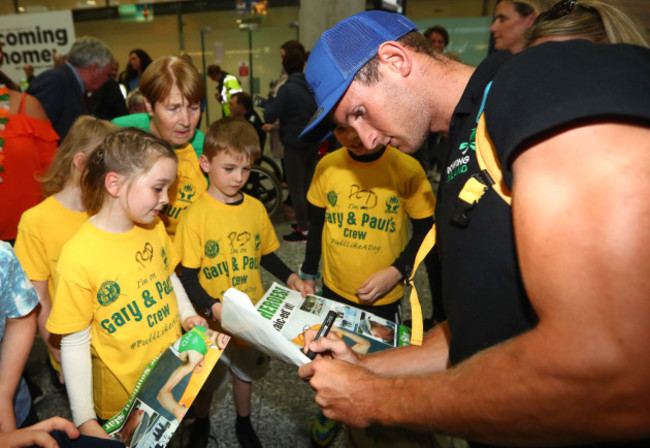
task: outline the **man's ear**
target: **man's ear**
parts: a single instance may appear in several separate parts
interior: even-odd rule
[[[120,196],[121,188],[123,184],[123,177],[115,172],[109,172],[105,178],[105,187],[109,193],[112,197],[116,198]]]
[[[381,44],[378,49],[378,56],[380,63],[389,69],[397,72],[405,77],[411,72],[413,62],[411,53],[408,49],[398,42],[394,41],[388,41]]]

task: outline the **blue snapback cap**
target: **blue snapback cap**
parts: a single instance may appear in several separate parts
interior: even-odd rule
[[[343,20],[332,28],[323,33],[311,52],[305,70],[306,81],[314,94],[318,105],[318,109],[300,135],[301,140],[312,142],[320,141],[327,137],[334,127],[325,119],[343,95],[360,69],[377,54],[377,50],[383,42],[397,40],[409,32],[418,29],[416,25],[403,15],[381,11],[372,10],[359,13]]]

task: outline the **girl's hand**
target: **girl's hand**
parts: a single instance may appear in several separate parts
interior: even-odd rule
[[[85,422],[79,426],[79,430],[81,434],[95,437],[107,439],[112,439],[108,435],[95,419],[93,419]]]
[[[292,273],[287,281],[287,285],[292,289],[300,292],[302,297],[305,298],[309,294],[314,294],[314,281],[302,280],[296,273]]]
[[[185,319],[183,323],[182,324],[183,330],[188,331],[195,326],[201,326],[205,328],[208,328],[208,323],[206,319],[200,316],[196,315],[195,316],[191,316]]]

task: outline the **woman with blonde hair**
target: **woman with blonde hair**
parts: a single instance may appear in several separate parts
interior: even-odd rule
[[[52,382],[55,387],[64,382],[60,372],[60,339],[51,335],[46,329],[45,325],[51,309],[54,292],[54,275],[59,256],[64,245],[79,229],[89,217],[83,204],[80,187],[80,178],[88,156],[102,141],[107,135],[120,128],[107,121],[94,118],[90,116],[80,116],[74,123],[56,153],[48,171],[39,179],[46,199],[23,213],[20,219],[15,246],[16,255],[38,293],[41,306],[37,312],[38,330],[48,349],[52,369]]]
[[[562,0],[547,11],[541,13],[527,32],[525,36],[529,46],[549,41],[560,41],[578,38],[587,39],[597,43],[622,43],[633,44],[646,47],[650,46],[648,35],[644,28],[614,0]]]
[[[203,79],[194,66],[183,58],[171,56],[163,56],[152,62],[142,74],[139,86],[147,112],[128,115],[114,119],[113,123],[123,127],[135,127],[146,131],[170,144],[174,149],[179,160],[177,176],[169,191],[169,201],[160,216],[165,224],[167,232],[173,236],[178,222],[184,210],[207,189],[207,182],[199,164],[198,158],[202,152],[204,136],[197,128],[201,113],[200,105],[205,95],[205,85]]]
[[[526,47],[526,41],[523,34],[531,27],[538,14],[547,9],[553,4],[550,0],[497,0],[497,2],[494,20],[490,28],[494,39],[494,46],[496,50],[504,50],[514,54],[523,51]]]

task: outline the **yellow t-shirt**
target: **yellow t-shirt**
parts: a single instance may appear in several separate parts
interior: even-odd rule
[[[118,234],[101,231],[94,226],[92,220],[85,223],[64,247],[57,268],[56,299],[47,323],[47,329],[54,334],[69,334],[91,327],[91,349],[93,369],[93,387],[95,410],[100,418],[109,419],[122,409],[147,363],[166,349],[181,335],[182,331],[176,298],[169,277],[180,260],[160,220],[148,226],[136,226],[130,231]]]
[[[396,260],[407,244],[407,218],[421,219],[433,216],[435,207],[435,199],[430,183],[418,162],[414,158],[388,146],[379,159],[371,162],[359,162],[350,157],[345,147],[326,155],[318,164],[306,197],[311,204],[326,209],[322,241],[323,281],[333,291],[352,302],[359,303],[356,291],[371,274],[388,267]],[[403,295],[403,286],[401,282],[372,305],[385,305],[400,300]]]
[[[54,301],[54,276],[57,262],[64,244],[76,233],[88,218],[87,213],[74,211],[64,206],[53,196],[49,196],[39,204],[24,212],[18,226],[18,233],[14,248],[17,256],[27,275],[32,281],[48,281],[48,288],[51,301]]]
[[[225,204],[215,199],[207,191],[186,211],[178,227],[178,231],[174,242],[182,258],[182,265],[188,268],[200,268],[199,282],[209,295],[220,299],[228,288],[233,287],[247,294],[255,304],[264,294],[259,267],[260,256],[270,254],[279,247],[279,242],[265,208],[261,202],[246,194],[241,204],[235,205]]]
[[[179,160],[176,179],[169,188],[169,203],[160,215],[161,218],[165,224],[168,234],[173,238],[176,231],[176,227],[181,216],[189,206],[193,202],[206,191],[208,186],[207,181],[200,167],[197,155],[191,144],[187,144],[175,150]]]

